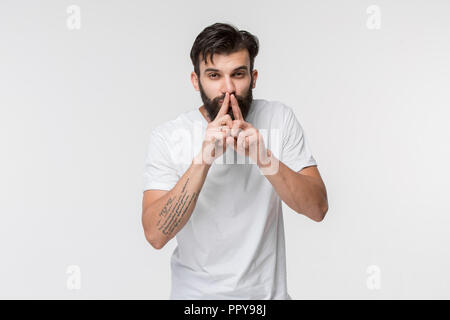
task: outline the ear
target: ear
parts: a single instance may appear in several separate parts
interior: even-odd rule
[[[197,75],[194,70],[192,73],[191,71],[191,81],[193,85],[195,90],[198,91],[200,90],[198,83],[198,79]]]
[[[258,72],[255,68],[252,72],[253,78],[253,84],[252,89],[254,89],[256,85],[256,81],[258,76]]]

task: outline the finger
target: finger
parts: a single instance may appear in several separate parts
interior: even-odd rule
[[[227,136],[226,132],[222,131],[211,131],[209,134],[211,140],[209,141],[213,142],[212,140],[214,137],[214,142],[221,141],[223,141]]]
[[[241,112],[240,108],[238,104],[238,102],[234,94],[231,94],[231,102],[234,118],[236,120],[244,120],[244,118]]]
[[[232,123],[231,134],[233,137],[237,137],[241,131],[245,130],[249,128],[250,124],[242,120],[234,120]]]
[[[228,114],[226,114],[220,117],[216,117],[215,124],[220,127],[221,126],[225,125],[229,128],[231,129],[233,125],[233,122],[230,115]]]
[[[254,159],[258,159],[258,150],[260,147],[257,142],[257,135],[251,135],[249,136],[248,136],[244,139],[246,140],[244,145],[246,149],[247,150],[248,150],[250,158]]]
[[[247,134],[245,131],[241,131],[237,137],[236,146],[239,151],[245,151],[245,140],[247,136],[248,132]]]
[[[227,141],[227,136],[223,133],[225,132],[213,131],[211,130],[208,134],[207,142],[208,141],[207,147],[210,153],[211,153],[212,149],[217,151],[226,149]]]
[[[254,128],[250,128],[240,132],[237,139],[237,146],[240,150],[244,150],[248,149],[250,142],[253,141],[257,140],[257,135],[256,130],[252,129]]]
[[[227,137],[231,136],[231,129],[227,126],[220,126],[218,129],[218,131],[222,133]]]
[[[236,141],[233,137],[229,136],[226,139],[226,144],[228,145],[232,145],[230,146],[235,147],[236,143]]]
[[[229,107],[229,94],[230,93],[226,92],[224,100],[220,109],[217,115],[216,114],[216,119],[226,114],[227,114]]]
[[[231,137],[231,129],[229,127],[225,127],[224,132],[226,133],[226,137]]]
[[[215,147],[217,151],[221,151],[221,153],[224,153],[226,151],[227,143],[227,136],[222,132],[217,136],[216,140]]]

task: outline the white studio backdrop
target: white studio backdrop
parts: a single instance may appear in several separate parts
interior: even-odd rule
[[[286,235],[288,291],[294,299],[381,299],[450,298],[449,180],[450,36],[450,1],[228,1],[225,6],[219,1],[0,1],[0,132],[1,146],[0,191],[0,299],[168,299],[170,287],[170,257],[176,245],[175,238],[159,252],[146,243],[141,224],[142,176],[149,133],[154,126],[201,105],[201,99],[190,83],[189,74],[193,69],[188,55],[194,39],[203,28],[215,22],[231,23],[256,35],[260,41],[260,52],[255,61],[259,76],[254,93],[255,98],[281,101],[292,107],[303,127],[327,188],[330,208],[324,221],[318,224],[283,205]]]

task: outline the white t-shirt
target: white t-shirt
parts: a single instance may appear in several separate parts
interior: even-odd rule
[[[223,157],[217,158],[210,168],[197,200],[196,206],[185,226],[176,234],[177,244],[171,258],[172,285],[170,299],[292,299],[287,291],[284,226],[281,201],[271,184],[255,164],[229,147]],[[191,164],[194,156],[199,153],[208,123],[197,108],[180,115],[175,119],[158,126],[151,132],[144,174],[144,191],[150,189],[171,190]],[[246,120],[261,132],[266,146],[271,150],[278,159],[291,169],[297,172],[308,166],[317,165],[307,144],[303,130],[291,108],[280,102],[254,99]]]

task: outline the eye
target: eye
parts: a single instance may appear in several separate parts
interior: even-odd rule
[[[242,72],[238,72],[234,74],[238,76],[242,76],[245,74]]]
[[[217,78],[217,74],[216,73],[213,73],[209,74],[209,77],[215,79],[213,78]]]

